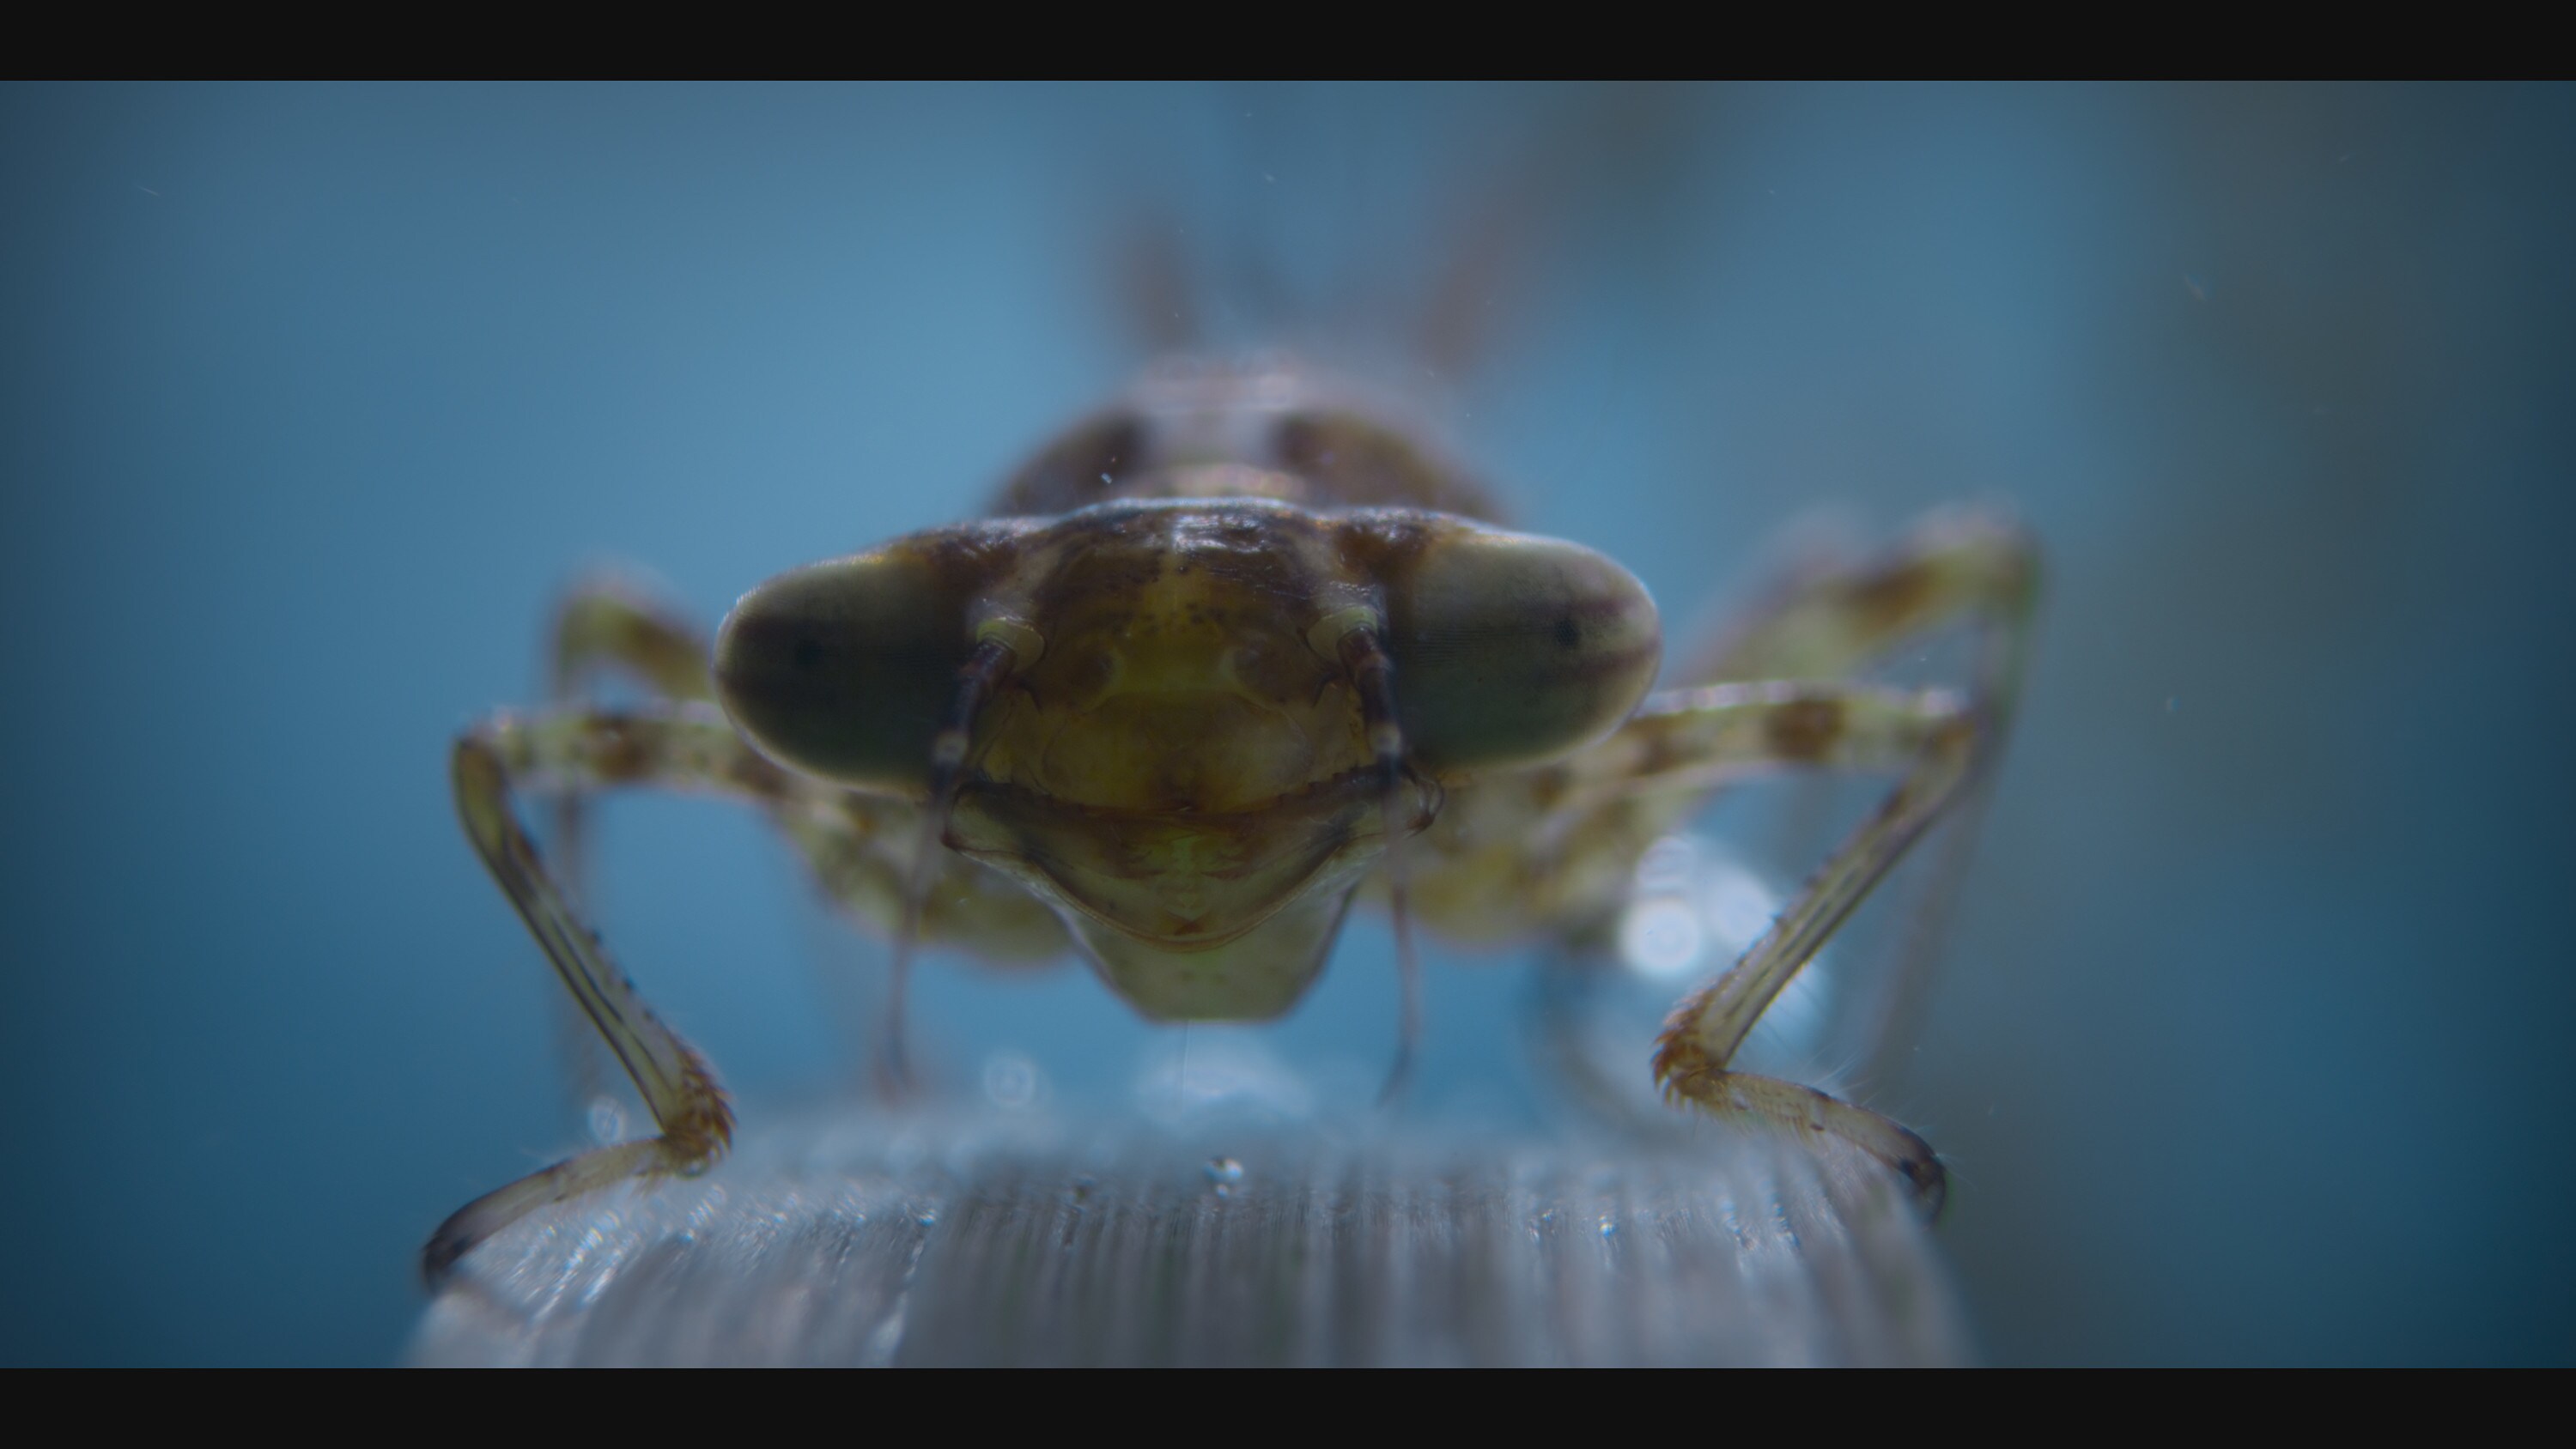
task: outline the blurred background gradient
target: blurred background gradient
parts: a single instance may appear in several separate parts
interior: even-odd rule
[[[386,1362],[420,1310],[413,1254],[442,1215],[572,1142],[543,963],[453,823],[444,750],[479,712],[536,698],[540,625],[577,569],[616,560],[650,569],[707,622],[768,573],[972,512],[1003,469],[1167,345],[1296,347],[1405,392],[1535,528],[1607,549],[1648,581],[1679,638],[1829,515],[1869,539],[1953,499],[2009,505],[2044,539],[2051,575],[2033,684],[1906,1068],[1869,1091],[1955,1164],[1947,1244],[1988,1355],[2003,1362],[2566,1362],[2576,1358],[2575,960],[2563,926],[2571,859],[2570,484],[2576,460],[2576,92],[2566,88],[951,89],[38,87],[0,88],[0,618],[6,680],[0,1083],[10,1107],[0,1225],[0,1362]],[[611,941],[757,1116],[845,1091],[878,946],[840,931],[756,822],[705,802],[649,798],[605,808],[597,879]],[[1114,1101],[1179,1050],[1075,969],[1012,980],[931,958],[919,994],[923,1056],[992,1097]],[[1535,1114],[1518,1038],[1532,963],[1434,948],[1420,1113]],[[1264,1032],[1205,1032],[1208,1053],[1269,1054],[1319,1082],[1373,1082],[1394,1037],[1387,930],[1367,921],[1298,1015]]]

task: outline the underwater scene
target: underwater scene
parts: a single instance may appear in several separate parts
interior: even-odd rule
[[[1031,484],[1030,459],[1104,408],[1215,385],[1338,398],[1420,444],[1428,489],[1625,571],[1590,597],[1615,625],[1660,616],[1664,684],[1695,685],[1783,589],[1968,532],[2028,544],[2030,600],[2002,712],[1974,630],[1889,631],[1835,676],[1941,715],[1963,698],[1993,750],[1750,1029],[1735,1064],[1845,1101],[1939,1153],[1947,1203],[1881,1258],[1956,1313],[1826,1360],[2090,1364],[2565,1364],[2576,1357],[2571,951],[2549,943],[2572,867],[2570,484],[2576,453],[2576,91],[2563,86],[942,87],[1,86],[0,589],[7,599],[0,1068],[13,1111],[0,1224],[0,1363],[365,1364],[440,1360],[422,1244],[480,1194],[652,1125],[460,823],[455,741],[549,702],[548,641],[571,591],[606,588],[684,621],[696,649],[765,580],[994,510],[1054,517],[1127,454]],[[1457,1156],[1550,1236],[1557,1211],[1496,1143],[1603,1144],[1672,1127],[1651,1059],[1668,1008],[1755,946],[1909,775],[1887,764],[1819,779],[1813,715],[1791,712],[1745,769],[1673,774],[1714,793],[1522,880],[1439,875],[1439,837],[1408,847],[1408,949],[1365,851],[1312,912],[1322,969],[1254,999],[1266,1022],[1162,1022],[1110,943],[1087,965],[1030,893],[919,901],[900,1032],[912,1108],[984,1137],[1065,1141],[1124,1122],[1187,1139],[1191,1194],[1268,1201],[1215,1130]],[[623,969],[731,1094],[746,1173],[889,1116],[892,987],[917,808],[838,910],[811,841],[718,794],[804,747],[755,725],[738,770],[599,793],[585,809],[578,894]],[[1529,719],[1557,678],[1405,701],[1438,661],[1396,651],[1394,706],[1367,693],[1368,646],[1308,628],[1350,599],[1307,588],[1294,616],[1353,729],[1399,717],[1429,771],[1436,716]],[[1770,1361],[1758,1337],[1651,1339],[1680,1294],[1580,1319],[1634,1349],[1522,1345],[1490,1361]],[[1483,785],[1403,785],[1353,732],[1342,831],[1471,807]],[[685,1237],[735,1177],[597,1201]],[[981,636],[1026,664],[1077,637],[1075,604],[1051,607]],[[1180,724],[1138,707],[1136,732],[1168,761],[1272,726]],[[1645,692],[1655,657],[1587,633],[1584,667],[1634,675],[1590,740]],[[1568,818],[1531,808],[1494,835],[1536,853]],[[1279,434],[1291,483],[1380,442],[1298,450]],[[568,853],[563,820],[532,801],[519,814],[549,861]],[[1420,1032],[1402,1057],[1404,951],[1418,953]],[[945,694],[898,717],[927,761]],[[616,677],[600,708],[655,708],[650,681]],[[1220,790],[1286,765],[1245,745]],[[1037,940],[998,963],[961,944]]]

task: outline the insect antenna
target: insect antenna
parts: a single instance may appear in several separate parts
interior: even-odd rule
[[[1354,629],[1343,637],[1339,648],[1360,700],[1377,775],[1382,828],[1386,841],[1384,858],[1397,951],[1400,987],[1399,1034],[1396,1055],[1376,1102],[1381,1109],[1399,1097],[1410,1082],[1423,1013],[1420,967],[1408,914],[1403,840],[1408,831],[1403,817],[1405,745],[1393,698],[1392,663],[1377,635],[1369,629]]]
[[[881,1064],[882,1087],[895,1098],[909,1095],[912,1085],[906,1045],[905,1017],[911,961],[918,941],[937,854],[942,846],[972,738],[973,726],[985,700],[1013,666],[1014,652],[1000,639],[985,639],[960,670],[957,692],[933,742],[930,792],[903,897],[903,912],[890,969]]]

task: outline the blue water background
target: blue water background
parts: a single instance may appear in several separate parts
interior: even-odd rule
[[[1175,238],[1200,336],[1226,348],[1288,339],[1406,379],[1530,526],[1604,547],[1646,579],[1682,633],[1705,602],[1740,596],[1785,528],[1827,506],[1882,534],[1946,499],[2005,500],[2046,540],[2051,582],[2033,687],[1909,1070],[1880,1097],[1957,1165],[1948,1244],[1988,1353],[2004,1361],[2560,1362],[2576,1358],[2571,941],[2570,527],[2576,443],[2576,98],[2570,89],[954,90],[22,87],[0,90],[0,747],[0,1091],[10,1108],[0,1222],[0,1362],[385,1362],[419,1310],[412,1254],[442,1214],[569,1144],[545,969],[453,825],[443,752],[478,712],[535,695],[539,623],[577,567],[631,559],[707,620],[769,572],[968,513],[1012,459],[1129,378],[1150,346],[1116,284],[1124,238]],[[852,1074],[828,967],[866,967],[753,821],[703,801],[615,801],[600,870],[611,940],[757,1111],[825,1098]],[[1022,1049],[1077,1103],[1171,1049],[1077,970],[1011,982],[931,961],[920,1005],[930,1055]],[[1529,1109],[1514,1043],[1527,961],[1435,950],[1421,1111]],[[1393,1036],[1387,934],[1364,921],[1309,1005],[1263,1040],[1291,1061],[1381,1063]],[[1480,361],[1418,376],[1393,323],[1468,257],[1494,263]]]

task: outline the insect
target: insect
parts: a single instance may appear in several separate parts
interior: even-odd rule
[[[423,1252],[431,1278],[528,1210],[625,1179],[701,1171],[727,1149],[733,1115],[707,1063],[645,1004],[518,821],[519,796],[570,802],[607,787],[648,786],[726,796],[766,812],[837,901],[897,940],[896,993],[916,941],[1017,961],[1077,953],[1116,994],[1154,1020],[1264,1020],[1289,1011],[1316,978],[1363,883],[1383,880],[1397,921],[1407,1044],[1420,1018],[1409,922],[1467,940],[1576,939],[1618,911],[1638,856],[1729,779],[1784,767],[1892,773],[1893,788],[1735,965],[1672,1010],[1651,1063],[1666,1098],[1685,1110],[1833,1136],[1877,1158],[1937,1212],[1946,1174],[1925,1141],[1894,1121],[1811,1088],[1729,1069],[1731,1058],[1768,1005],[1918,837],[1956,805],[1996,754],[2016,696],[2038,580],[2034,547],[2014,526],[1976,514],[1938,516],[1876,559],[1798,578],[1656,682],[1664,663],[1658,614],[1643,585],[1608,557],[1574,543],[1503,530],[1484,491],[1408,433],[1292,366],[1172,365],[1051,445],[1005,484],[990,515],[779,575],[741,598],[712,642],[656,603],[612,586],[576,592],[553,640],[557,706],[495,715],[456,741],[452,782],[467,835],[641,1095],[659,1133],[586,1152],[482,1197],[447,1220]],[[1967,688],[1917,690],[1860,682],[1854,671],[1903,643],[1963,622],[1981,641]],[[583,678],[624,670],[657,697],[642,708],[574,704]]]

